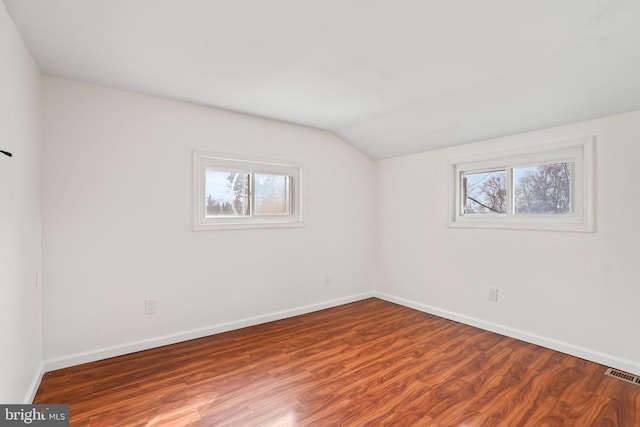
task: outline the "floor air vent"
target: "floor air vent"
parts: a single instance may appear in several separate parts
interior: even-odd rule
[[[605,375],[612,376],[630,383],[635,384],[640,386],[640,377],[630,374],[617,370],[610,368],[608,368],[605,373]]]

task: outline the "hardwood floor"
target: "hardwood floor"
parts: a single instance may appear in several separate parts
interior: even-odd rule
[[[305,426],[556,426],[640,426],[640,387],[604,375],[605,367],[597,364],[376,299],[370,299],[306,315],[56,371],[45,374],[34,403],[70,403],[71,426],[253,426],[276,427]]]

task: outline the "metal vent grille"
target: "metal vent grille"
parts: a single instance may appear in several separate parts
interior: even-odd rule
[[[636,385],[640,385],[640,377],[630,374],[617,370],[610,368],[608,368],[605,373],[605,375],[611,376]]]

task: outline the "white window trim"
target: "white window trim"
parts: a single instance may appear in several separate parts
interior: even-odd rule
[[[548,144],[526,147],[502,152],[455,159],[450,161],[449,218],[449,228],[475,228],[590,232],[594,231],[593,203],[594,199],[594,137],[590,136]],[[509,212],[502,214],[463,215],[462,187],[461,178],[463,172],[472,172],[476,170],[498,169],[529,166],[544,163],[559,163],[567,161],[574,162],[575,167],[572,173],[572,203],[573,211],[570,215],[513,214]],[[507,172],[506,185],[510,188],[512,176]]]
[[[287,161],[218,153],[206,151],[193,150],[193,197],[192,201],[193,219],[193,231],[213,230],[301,227],[305,225],[302,218],[303,182],[303,163]],[[265,215],[242,217],[230,217],[206,218],[204,207],[206,203],[205,188],[205,171],[207,166],[213,166],[221,170],[244,171],[252,171],[256,173],[280,174],[294,176],[294,181],[292,191],[293,195],[292,206],[293,213],[289,215]]]

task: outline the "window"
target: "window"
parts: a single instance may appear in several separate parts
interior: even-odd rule
[[[526,229],[593,232],[592,213],[592,189],[593,137],[576,140],[555,143],[536,149],[523,149],[498,157],[486,157],[454,161],[451,165],[453,188],[450,206],[450,227]]]
[[[281,227],[302,226],[301,214],[301,165],[287,162],[249,160],[199,152],[194,152],[194,230],[201,230],[240,228]]]

